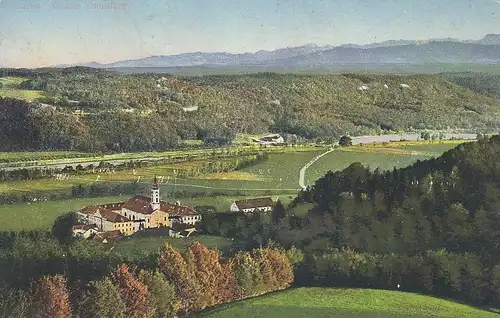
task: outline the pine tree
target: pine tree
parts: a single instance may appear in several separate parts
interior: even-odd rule
[[[0,313],[3,317],[16,318],[25,318],[29,316],[29,298],[26,292],[22,290],[18,290],[12,289],[7,286],[0,286]]]
[[[61,275],[57,275],[53,276],[42,276],[39,280],[32,284],[32,316],[43,318],[67,318],[71,316],[71,309],[69,295],[66,278]]]
[[[272,212],[272,222],[275,224],[280,224],[278,223],[282,220],[281,219],[285,218],[286,214],[286,210],[280,200],[278,200],[275,205]]]
[[[147,285],[149,291],[155,308],[156,308],[156,317],[169,318],[174,317],[180,308],[180,302],[176,294],[174,286],[167,280],[163,274],[157,271],[152,272],[143,270],[141,270],[139,274],[139,278],[143,283]]]
[[[234,256],[232,260],[233,271],[235,272],[235,277],[240,290],[241,297],[246,297],[255,295],[259,293],[263,286],[263,282],[262,277],[260,270],[260,264],[252,256],[249,252],[240,252]]]
[[[126,265],[123,264],[118,266],[116,270],[113,274],[113,279],[119,288],[121,297],[126,306],[126,316],[132,318],[140,318],[153,317],[154,311],[151,305],[151,300],[149,297],[149,293],[146,285],[140,281],[131,273]]]
[[[112,282],[110,278],[105,278],[99,281],[93,281],[89,283],[87,292],[84,293],[79,303],[79,315],[83,318],[126,318],[126,306],[121,297],[119,287]]]

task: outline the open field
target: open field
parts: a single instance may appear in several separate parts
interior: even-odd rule
[[[225,148],[209,148],[191,149],[173,150],[153,152],[120,153],[101,155],[88,153],[87,156],[82,156],[81,153],[71,152],[66,152],[69,154],[76,154],[73,156],[69,155],[65,157],[47,157],[48,152],[31,152],[27,153],[17,152],[4,152],[0,153],[0,158],[9,164],[3,164],[4,167],[54,166],[74,165],[88,163],[110,162],[117,164],[127,161],[140,159],[146,161],[154,159],[167,158],[172,157],[187,158],[190,156],[211,155],[215,154],[218,155],[229,156],[244,155],[248,152],[263,151],[273,153],[293,152],[293,153],[318,149],[312,145],[308,145],[292,147],[282,146],[274,146],[262,148],[258,145],[251,145],[247,146],[233,146]],[[27,161],[26,157],[34,158],[34,161]],[[21,156],[19,160],[15,160],[17,156]],[[55,154],[59,154],[63,152],[55,152]]]
[[[123,200],[128,197],[102,197],[98,198],[82,198],[67,200],[41,202],[37,203],[29,204],[0,205],[0,231],[44,230],[49,230],[57,217],[71,211],[75,211],[88,205],[114,202],[118,202]]]
[[[478,309],[465,305],[433,297],[416,294],[394,291],[362,289],[322,288],[297,288],[232,303],[194,315],[194,317],[213,317],[222,318],[255,317],[264,318],[269,317],[276,318],[315,317],[319,318],[342,317],[346,318],[363,317],[367,318],[376,317],[472,317],[480,318],[498,317],[498,314]]]
[[[237,171],[205,174],[187,179],[174,178],[174,170],[196,170],[197,165],[201,164],[204,160],[198,160],[139,168],[135,169],[135,173],[131,170],[118,171],[114,173],[100,173],[98,179],[96,174],[71,175],[68,180],[42,179],[30,181],[13,181],[0,183],[0,193],[12,193],[29,192],[45,190],[64,190],[79,184],[88,185],[97,181],[124,182],[136,181],[140,178],[140,182],[150,182],[154,175],[166,177],[161,187],[164,192],[184,190],[191,192],[238,192],[250,195],[258,195],[258,192],[281,193],[292,193],[300,190],[298,183],[300,169],[312,159],[326,150],[311,147],[297,152],[288,151],[277,153],[270,152],[268,160]],[[396,142],[381,144],[366,144],[337,149],[321,158],[306,170],[306,185],[310,184],[330,170],[340,170],[355,162],[359,162],[372,168],[389,169],[395,167],[403,167],[413,163],[418,159],[422,160],[441,155],[444,151],[454,147],[464,141],[422,141],[418,142]]]
[[[359,145],[343,148],[338,148],[332,152],[322,157],[315,162],[306,170],[305,181],[306,185],[311,184],[330,170],[335,171],[342,170],[354,162],[359,162],[365,166],[369,166],[372,170],[378,168],[382,170],[405,167],[416,162],[418,160],[423,160],[438,156],[444,152],[455,147],[464,141],[436,141],[432,142],[425,141],[421,142],[397,142],[382,144],[369,144]]]
[[[210,248],[217,249],[223,252],[229,252],[233,243],[231,239],[217,236],[202,235],[198,235],[194,235],[186,238],[153,237],[133,237],[124,239],[110,243],[109,247],[113,248],[113,252],[117,254],[125,254],[129,256],[132,256],[140,254],[150,254],[155,252],[167,242],[182,252],[184,252],[191,243],[198,241]]]
[[[323,151],[312,147],[302,151],[292,152],[287,149],[281,153],[270,153],[270,159],[247,168],[234,172],[208,174],[188,179],[174,179],[174,170],[194,170],[205,161],[198,160],[139,168],[135,169],[135,173],[131,170],[118,171],[114,173],[99,173],[99,181],[137,181],[140,177],[142,181],[149,181],[155,176],[165,176],[165,184],[161,185],[168,190],[180,190],[184,189],[194,192],[206,190],[233,190],[250,191],[283,190],[294,191],[298,190],[297,179],[300,168],[312,158]],[[79,184],[87,185],[97,181],[97,174],[71,175],[68,180],[42,179],[30,181],[13,181],[0,183],[0,193],[25,192],[44,190],[63,190]],[[66,160],[80,160],[79,158]],[[206,159],[213,161],[217,159]],[[224,161],[223,158],[217,161]]]
[[[15,77],[0,77],[0,83],[2,83],[2,87],[0,87],[0,97],[5,97],[12,98],[21,99],[29,101],[33,101],[38,98],[46,96],[47,93],[42,91],[20,89],[19,86],[22,82],[26,80],[25,78]]]

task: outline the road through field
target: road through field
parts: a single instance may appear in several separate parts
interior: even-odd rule
[[[306,169],[312,165],[312,164],[323,156],[333,151],[335,149],[331,149],[317,156],[310,161],[303,167],[301,169],[299,172],[299,185],[302,189],[306,189],[305,180],[305,175]]]
[[[411,134],[406,133],[402,134],[377,135],[371,136],[362,136],[352,137],[352,145],[386,142],[403,141],[415,141],[420,140],[421,135],[417,134]],[[303,167],[301,169],[299,173],[299,185],[302,189],[306,189],[305,180],[305,173],[307,169],[319,159],[325,155],[333,151],[332,149],[321,154],[314,158]],[[473,134],[459,134],[447,133],[442,136],[443,140],[457,139],[466,140],[475,140],[477,135]]]

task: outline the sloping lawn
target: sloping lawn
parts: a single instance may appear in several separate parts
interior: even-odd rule
[[[203,312],[194,317],[236,318],[241,317],[278,318],[282,317],[286,318],[313,317],[323,318],[330,317],[367,317],[472,317],[476,318],[499,317],[497,314],[454,302],[423,295],[395,291],[362,289],[321,288],[298,288],[233,303]]]

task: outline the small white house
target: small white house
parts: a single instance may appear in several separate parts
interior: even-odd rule
[[[358,90],[362,91],[367,90],[370,88],[366,85],[361,85],[363,86],[358,87]]]
[[[77,237],[87,239],[91,236],[98,232],[98,228],[97,228],[96,224],[87,224],[83,225],[77,225],[73,226],[72,231],[74,237]]]
[[[388,89],[389,88],[387,84],[384,84],[384,88]]]
[[[254,141],[259,143],[260,144],[279,144],[284,143],[284,139],[281,135],[277,134],[275,135],[271,135],[263,137],[259,139],[254,139]]]
[[[400,87],[403,88],[409,88],[411,87],[407,84],[400,84]]]
[[[241,200],[236,201],[231,204],[230,209],[231,212],[243,212],[247,213],[258,212],[268,212],[272,211],[274,203],[271,198],[267,197],[268,198],[260,198]]]

